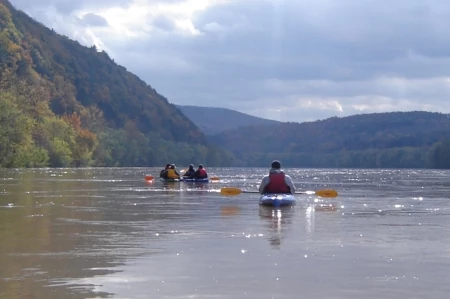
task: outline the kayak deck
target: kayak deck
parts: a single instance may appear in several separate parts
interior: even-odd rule
[[[291,205],[295,203],[296,199],[295,195],[291,194],[263,194],[262,196],[261,194],[259,201],[260,205],[269,206],[273,206],[277,207]]]
[[[160,178],[160,181],[165,182],[180,182],[180,179],[170,179]]]
[[[209,178],[195,178],[197,179],[191,178],[192,179],[188,178],[184,178],[182,179],[181,180],[181,181],[186,182],[209,182]]]
[[[184,178],[176,179],[168,179],[160,178],[160,181],[165,182],[194,182],[205,183],[209,182],[209,180],[208,178],[198,179],[188,179]]]

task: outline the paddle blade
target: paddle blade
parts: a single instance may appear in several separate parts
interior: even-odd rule
[[[150,175],[146,175],[145,178],[145,180],[150,181],[154,179],[154,177]]]
[[[315,192],[315,195],[322,197],[328,198],[337,197],[338,195],[337,191],[335,190],[330,189],[326,190],[319,190]]]
[[[218,177],[212,177],[210,178],[209,179],[209,180],[214,181],[218,181],[221,179]]]
[[[238,195],[242,193],[242,190],[237,188],[229,187],[224,187],[223,189],[222,187],[220,191],[221,195],[232,196]]]

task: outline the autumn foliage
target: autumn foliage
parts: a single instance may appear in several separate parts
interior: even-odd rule
[[[86,47],[57,33],[32,19],[24,13],[13,8],[7,0],[0,0],[0,167],[32,167],[51,166],[56,167],[79,166],[140,166],[163,165],[169,162],[181,164],[200,163],[219,166],[229,164],[233,157],[221,149],[209,147],[205,137],[190,120],[151,87],[111,59],[106,52],[100,52],[94,47]]]

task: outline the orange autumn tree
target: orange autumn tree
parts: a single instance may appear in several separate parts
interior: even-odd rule
[[[87,166],[91,164],[92,156],[93,152],[98,144],[97,136],[89,130],[82,128],[80,116],[75,112],[72,114],[66,114],[61,118],[74,129],[76,134],[75,138],[75,142],[72,149],[73,160],[72,163],[75,166]]]

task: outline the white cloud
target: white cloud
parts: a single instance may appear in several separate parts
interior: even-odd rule
[[[216,22],[212,22],[205,25],[204,28],[205,31],[214,33],[215,32],[219,33],[224,31],[225,29],[225,28]]]
[[[214,1],[202,0],[170,1],[149,1],[135,0],[129,2],[128,7],[106,7],[99,10],[98,14],[104,17],[110,23],[112,28],[118,33],[123,32],[127,33],[134,32],[136,37],[140,36],[138,32],[149,34],[153,29],[159,25],[162,19],[166,23],[174,24],[179,33],[191,35],[197,35],[201,33],[194,25],[192,21],[194,14],[205,10],[210,6],[214,5]]]
[[[450,112],[449,96],[450,60],[450,2],[443,0],[399,0],[388,2],[352,0],[331,1],[327,0],[153,0],[72,1],[66,0],[13,0],[12,3],[61,33],[77,39],[88,46],[95,44],[109,53],[111,57],[145,80],[170,101],[179,104],[222,107],[234,109],[260,116],[292,121],[301,121],[348,115],[356,113],[419,110]],[[80,24],[86,14],[103,18],[109,26],[99,26],[103,20],[98,18]]]

